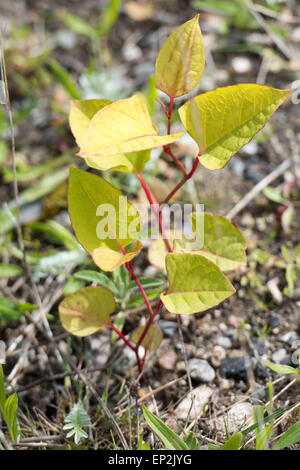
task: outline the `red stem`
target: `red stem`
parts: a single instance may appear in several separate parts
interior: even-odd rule
[[[149,312],[152,317],[153,313],[154,315],[152,307],[144,289],[143,288],[138,278],[134,272],[133,268],[130,262],[125,263],[125,265],[130,273],[133,279],[136,283],[139,288],[142,295],[148,308]]]
[[[136,348],[138,348],[142,342],[146,335],[149,329],[152,324],[154,319],[157,315],[162,305],[162,301],[160,299],[159,301],[156,308],[155,313],[152,314],[149,319],[142,334],[139,339],[136,345]]]
[[[162,216],[159,212],[158,208],[158,204],[155,204],[152,197],[151,193],[148,187],[141,174],[137,172],[136,173],[136,174],[144,190],[148,200],[151,207],[155,213],[158,219],[159,227],[160,232],[163,239],[167,248],[168,252],[172,252],[172,249],[168,240],[164,232],[162,217]]]
[[[177,158],[173,153],[169,146],[164,146],[163,148],[165,153],[169,155],[184,174],[184,175],[188,175],[187,174],[186,170],[183,164]]]
[[[174,195],[185,183],[187,181],[192,177],[199,163],[198,155],[197,157],[190,172],[185,175],[182,179],[175,187],[165,199],[163,202],[165,204],[169,202],[169,201]]]
[[[168,114],[168,136],[171,132],[171,122],[173,110],[174,99],[171,96],[170,98],[170,102]]]

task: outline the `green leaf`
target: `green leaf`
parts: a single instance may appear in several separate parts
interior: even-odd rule
[[[120,0],[110,0],[107,4],[107,5],[101,17],[101,19],[100,23],[96,26],[96,30],[98,35],[100,38],[106,36],[114,25],[118,18],[122,5],[122,1]]]
[[[243,439],[242,433],[236,433],[227,440],[221,448],[220,446],[220,450],[239,450],[241,446]]]
[[[164,280],[162,279],[155,278],[141,277],[139,280],[143,288],[146,289],[163,286],[162,285],[164,284]],[[128,288],[130,290],[138,288],[135,281],[131,281]]]
[[[92,257],[95,264],[101,269],[105,271],[113,271],[122,265],[132,260],[141,250],[143,246],[140,241],[137,241],[124,255],[122,252],[113,250],[107,247],[101,247],[97,248],[92,251]]]
[[[101,177],[71,167],[70,171],[68,201],[69,201],[69,211],[72,225],[79,243],[90,253],[96,248],[100,246],[106,246],[113,250],[119,250],[119,242],[125,247],[134,241],[130,236],[128,232],[131,225],[139,226],[139,217],[137,211],[129,204],[120,191],[116,189]],[[119,239],[117,244],[116,237]],[[103,216],[101,220],[99,216]]]
[[[78,35],[83,35],[87,37],[92,40],[98,39],[97,38],[97,34],[94,28],[88,23],[81,18],[70,13],[64,10],[58,12],[58,17],[65,23],[68,28],[69,29]]]
[[[189,450],[189,448],[185,442],[167,426],[158,418],[154,415],[143,405],[142,408],[144,417],[151,429],[161,440],[164,444],[168,450]]]
[[[101,159],[113,156],[118,156],[133,152],[137,152],[169,144],[182,137],[182,132],[163,136],[159,136],[156,129],[152,123],[150,117],[144,98],[137,94],[127,99],[123,99],[106,106],[96,113],[92,119],[84,136],[84,140],[78,155],[84,158],[91,157],[97,157],[101,164]]]
[[[263,194],[270,200],[277,203],[282,204],[287,204],[287,200],[283,197],[281,193],[278,189],[269,186],[263,189]]]
[[[87,438],[88,436],[86,432],[81,428],[90,426],[91,422],[88,414],[85,409],[81,403],[78,403],[73,406],[71,410],[64,420],[65,424],[63,427],[64,430],[69,430],[69,431],[66,437],[68,438],[74,436],[75,444],[78,444],[82,438]]]
[[[102,286],[106,287],[114,292],[115,290],[115,286],[114,284],[105,274],[90,270],[80,270],[75,273],[74,276],[76,279],[83,280],[89,282],[93,282]]]
[[[205,54],[204,45],[201,32],[199,25],[199,13],[195,17],[174,30],[165,42],[159,53],[156,61],[155,72],[156,87],[167,94],[171,98],[179,97],[189,92],[195,88],[199,81],[204,71],[205,65]]]
[[[254,137],[257,132],[266,124],[276,110],[290,94],[291,90],[280,90],[256,84],[241,84],[222,88],[197,96],[186,103],[179,110],[179,115],[184,126],[197,143],[199,147],[199,159],[203,166],[211,170],[221,169],[225,166],[232,156]]]
[[[18,398],[16,393],[14,393],[7,398],[4,405],[3,415],[6,422],[11,439],[13,442],[17,442],[18,434],[18,425],[16,416],[16,412],[18,407]]]
[[[293,445],[300,441],[300,421],[298,421],[289,428],[278,440],[273,448],[273,450],[280,450]]]
[[[50,60],[49,58],[48,64],[54,75],[56,79],[63,87],[70,97],[74,99],[79,99],[80,97],[80,93],[76,85],[70,75],[65,68],[60,65],[55,59],[51,58]]]
[[[168,254],[166,258],[166,266],[169,282],[169,288],[166,294],[161,294],[161,299],[167,309],[172,313],[188,315],[204,311],[217,305],[235,292],[234,288],[221,271],[215,264],[200,255],[194,254]]]
[[[23,269],[19,266],[12,264],[1,264],[0,262],[0,278],[12,278],[20,276],[23,272]]]
[[[296,369],[290,366],[277,364],[272,363],[267,361],[263,361],[266,366],[272,370],[282,375],[286,375],[293,374],[299,375],[300,374],[299,370]]]
[[[87,336],[103,329],[109,324],[111,323],[110,314],[114,312],[116,306],[113,294],[107,289],[103,287],[85,287],[67,297],[60,303],[59,308],[60,321],[65,329],[72,334],[78,336]]]
[[[246,264],[246,256],[245,252],[246,248],[246,241],[243,235],[237,226],[224,217],[209,213],[200,213],[191,213],[191,219],[193,232],[196,233],[196,238],[201,239],[202,230],[204,229],[203,246],[198,252],[203,256],[213,262],[223,271],[233,270]],[[197,234],[197,228],[201,232]]]
[[[141,293],[137,293],[137,294],[132,296],[126,306],[128,307],[126,308],[132,308],[140,306],[144,304],[144,298]],[[146,293],[149,300],[154,300],[160,296],[161,292],[161,290],[155,289],[151,290],[148,290]]]
[[[74,236],[70,231],[60,224],[53,220],[51,220],[46,223],[39,223],[41,222],[31,224],[31,229],[35,231],[40,231],[45,233],[49,238],[62,243],[65,247],[71,251],[81,251],[82,249],[78,243]]]
[[[16,302],[1,296],[0,297],[0,323],[4,323],[4,324],[15,321],[18,321],[21,316],[27,311],[30,312],[37,309],[35,305],[28,303]]]
[[[140,344],[145,350],[151,350],[152,352],[156,351],[159,346],[160,345],[163,338],[163,334],[160,328],[156,325],[152,324],[148,330],[145,336]],[[140,327],[136,328],[131,335],[130,340],[132,343],[137,344],[139,340],[145,329],[145,325]]]

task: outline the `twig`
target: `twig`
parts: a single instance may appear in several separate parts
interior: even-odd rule
[[[282,174],[290,167],[292,163],[292,159],[288,159],[284,161],[269,174],[253,187],[226,215],[227,218],[232,219],[248,205],[262,190],[276,179]]]

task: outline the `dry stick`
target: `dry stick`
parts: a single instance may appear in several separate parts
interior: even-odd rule
[[[293,60],[293,56],[290,50],[279,36],[275,34],[261,15],[255,8],[252,4],[252,2],[248,0],[246,3],[250,12],[256,20],[265,31],[272,40],[274,43],[278,48],[289,60]]]
[[[26,253],[23,238],[20,220],[19,197],[16,163],[15,146],[15,136],[12,111],[9,92],[7,78],[3,43],[1,29],[0,31],[0,40],[1,62],[0,66],[1,68],[1,76],[4,82],[5,88],[5,98],[8,117],[9,121],[11,140],[12,161],[13,171],[13,182],[15,205],[15,218],[18,242],[23,258],[23,263],[26,274],[32,287],[34,299],[38,306],[43,319],[44,325],[50,336],[53,336],[43,309],[42,304],[36,285],[33,280],[31,269],[26,259]]]
[[[290,167],[292,163],[292,159],[288,159],[283,162],[257,184],[229,211],[226,216],[227,218],[232,219],[252,201],[262,190],[276,179],[282,174]]]

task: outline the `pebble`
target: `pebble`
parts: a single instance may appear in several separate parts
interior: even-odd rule
[[[297,334],[293,331],[289,332],[280,337],[280,341],[281,341],[288,344],[288,345],[292,346],[293,344],[298,338]]]
[[[221,362],[226,356],[226,352],[224,348],[221,346],[218,345],[214,346],[212,354],[211,361],[214,367],[220,367],[221,363]]]
[[[200,418],[204,407],[208,402],[213,393],[213,389],[206,385],[201,385],[193,390],[193,391],[188,393],[187,395],[175,409],[175,413],[178,419],[186,420],[189,416],[189,420],[192,420]]]
[[[211,382],[213,381],[215,377],[215,373],[214,369],[210,366],[208,362],[205,360],[195,358],[188,360],[188,365],[190,372],[191,377],[196,381],[201,382]]]
[[[283,348],[278,349],[280,350],[275,351],[272,355],[272,361],[275,363],[280,363],[285,359],[286,355],[286,350]]]
[[[226,349],[230,349],[232,346],[232,344],[229,338],[227,337],[222,336],[217,338],[217,344],[222,347]]]
[[[251,62],[249,58],[245,56],[237,56],[232,59],[231,64],[233,71],[237,74],[246,74],[250,72],[252,68],[252,66]]]
[[[173,337],[178,327],[178,324],[174,322],[164,320],[160,320],[158,323],[159,326],[162,330],[164,334],[168,337]]]
[[[264,386],[257,383],[256,383],[254,387],[254,389],[251,394],[251,398],[254,400],[259,402],[258,404],[261,402],[264,402],[266,399],[266,390]]]
[[[237,357],[229,358],[231,357],[226,357],[221,363],[221,371],[223,375],[227,378],[231,378],[237,381],[240,380],[246,380],[247,378],[247,372],[245,359],[242,357]]]
[[[175,351],[173,350],[167,350],[159,357],[157,361],[159,366],[163,369],[166,370],[173,370],[175,367],[177,359],[177,355]]]
[[[276,315],[272,313],[271,312],[268,324],[269,328],[273,329],[272,330],[276,328],[280,325],[280,320],[279,316]]]
[[[252,424],[252,405],[248,402],[243,402],[234,404],[225,416],[218,417],[215,421],[215,425],[217,430],[223,434],[229,433],[231,435]]]
[[[238,329],[239,325],[239,321],[237,317],[234,315],[232,314],[228,316],[227,321],[227,325],[233,328]]]

